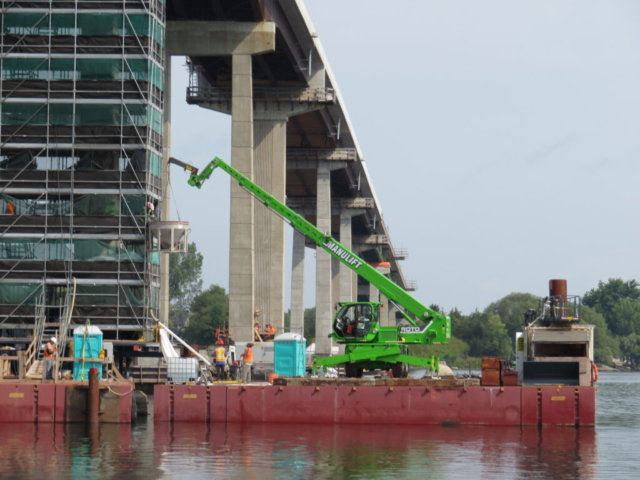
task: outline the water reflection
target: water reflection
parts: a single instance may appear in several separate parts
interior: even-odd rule
[[[47,471],[47,477],[80,479],[91,478],[181,478],[304,479],[366,478],[381,479],[428,477],[433,478],[474,478],[587,479],[596,477],[596,434],[593,429],[551,428],[540,430],[535,428],[443,427],[252,425],[154,424],[150,422],[139,426],[119,425],[102,425],[98,428],[88,428],[83,425],[0,424],[0,438],[4,439],[0,453],[0,466],[3,478],[42,478],[43,468]]]
[[[222,478],[413,478],[428,472],[430,478],[454,478],[460,476],[476,478],[594,478],[596,470],[596,437],[593,429],[535,429],[472,427],[448,428],[435,427],[349,426],[232,425],[215,425],[211,427],[185,424],[156,424],[155,429],[155,462],[168,476],[176,476],[183,468],[188,457],[190,470],[202,475],[212,475]]]
[[[638,448],[640,441],[640,373],[605,373],[600,374],[596,429],[548,428],[540,430],[533,428],[363,426],[239,425],[155,424],[148,422],[132,427],[128,425],[101,425],[98,429],[88,430],[84,425],[0,424],[0,478],[39,479],[135,479],[176,478],[271,479],[341,478],[406,479],[423,478],[446,479],[589,479],[593,478],[614,479],[637,478],[640,467]]]
[[[140,437],[140,432],[136,432],[130,425],[103,425],[89,427],[77,424],[62,425],[44,424],[0,424],[0,436],[2,443],[0,450],[0,478],[41,479],[45,474],[47,478],[93,479],[121,477],[123,473],[129,473],[124,478],[155,478],[161,476],[161,472],[154,474],[152,456],[148,453],[153,444],[146,436],[142,436],[142,443],[137,441]]]

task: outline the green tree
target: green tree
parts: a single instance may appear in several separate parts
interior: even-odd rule
[[[452,317],[452,335],[464,341],[471,346],[471,342],[478,338],[482,335],[482,322],[484,321],[483,314],[477,310],[466,316],[460,316]],[[470,355],[477,355],[477,351],[471,351]],[[482,355],[481,351],[478,355]]]
[[[429,307],[430,309],[440,313],[444,312],[443,311],[443,310],[439,305],[435,304],[430,304]]]
[[[515,339],[515,333],[523,331],[524,317],[525,312],[530,309],[536,309],[539,305],[539,297],[528,293],[512,293],[499,300],[490,304],[484,311],[485,315],[497,314],[506,327],[509,339]]]
[[[217,325],[223,328],[228,322],[228,313],[229,305],[228,296],[224,288],[217,285],[211,285],[208,289],[196,296],[191,303],[191,309],[189,315],[189,322],[183,333],[184,339],[188,342],[203,345],[207,345],[213,343],[213,334]]]
[[[170,255],[169,293],[170,305],[170,318],[186,320],[192,302],[196,296],[200,294],[202,287],[201,272],[202,274],[203,255],[197,251],[196,243],[190,243],[188,249],[187,253]]]
[[[640,335],[633,333],[626,337],[621,339],[620,345],[620,349],[622,357],[624,361],[632,366],[636,367],[640,366]]]
[[[623,300],[640,301],[640,284],[635,280],[625,281],[619,278],[611,278],[606,282],[600,281],[598,287],[587,292],[583,297],[583,304],[593,308],[603,315],[609,327],[614,334],[619,335],[626,335],[625,331],[627,327],[627,320],[618,316],[621,313],[628,313],[628,304],[624,307],[619,307],[616,313],[616,305]]]
[[[469,351],[469,345],[464,341],[454,337],[453,336],[448,344],[440,345],[410,345],[410,354],[418,356],[426,357],[434,355],[445,361],[450,366],[466,366],[466,361]]]
[[[506,356],[510,355],[512,349],[511,344],[511,340],[508,335],[506,327],[500,316],[496,314],[484,314],[480,326],[480,335],[469,342],[470,350],[471,354],[475,356]]]
[[[492,303],[481,312],[477,310],[466,317],[456,308],[449,313],[452,320],[452,334],[469,345],[469,353],[472,357],[489,356],[509,356],[513,350],[515,339],[515,333],[523,330],[524,314],[528,309],[537,308],[539,304],[539,298],[531,294],[525,293],[512,293]]]
[[[306,339],[308,345],[315,342],[315,307],[305,309],[304,314],[304,336]]]
[[[610,328],[615,331],[618,335],[625,336],[629,335],[633,333],[640,334],[640,301],[624,298],[617,301],[613,306],[610,318],[611,318]]]
[[[580,317],[582,323],[595,326],[594,333],[594,361],[599,364],[611,364],[613,358],[619,354],[619,346],[618,341],[611,333],[603,316],[593,309],[583,305],[580,311]]]

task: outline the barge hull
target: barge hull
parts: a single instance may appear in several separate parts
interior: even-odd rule
[[[86,402],[87,388],[86,384],[44,383],[12,382],[0,382],[0,423],[86,423]],[[100,423],[130,423],[132,416],[132,395],[133,385],[127,382],[114,382],[107,385],[100,383]]]
[[[595,387],[558,387],[552,386],[520,387],[494,387],[472,386],[463,387],[349,386],[228,386],[156,385],[154,392],[154,417],[157,422],[256,423],[341,424],[379,424],[432,425],[554,426],[595,427]]]

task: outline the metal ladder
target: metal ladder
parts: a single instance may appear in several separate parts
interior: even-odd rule
[[[43,355],[42,347],[46,332],[46,319],[45,296],[44,291],[40,296],[35,308],[35,325],[32,343],[36,353],[35,356],[35,360],[41,360]]]
[[[59,324],[58,353],[60,357],[64,357],[67,346],[67,340],[69,336],[69,331],[75,302],[76,280],[77,279],[73,278],[73,291],[71,292],[67,290],[64,307],[61,316]],[[73,352],[69,354],[72,356]]]

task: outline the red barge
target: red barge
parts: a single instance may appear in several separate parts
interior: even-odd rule
[[[156,385],[154,392],[154,417],[156,422],[256,423],[333,424],[373,424],[435,425],[551,426],[594,427],[595,421],[596,387],[540,386],[487,387],[481,386],[366,386],[240,385],[234,386]]]
[[[515,369],[510,371],[505,360],[493,357],[483,357],[481,380],[448,378],[415,380],[402,378],[382,380],[352,378],[332,379],[296,377],[276,379],[273,385],[155,385],[154,415],[157,422],[341,424],[469,425],[516,426],[556,426],[595,427],[597,369],[593,361],[594,326],[579,324],[579,298],[567,295],[566,280],[551,280],[549,296],[541,300],[539,309],[526,312],[524,331],[516,333],[515,346],[516,356]]]
[[[49,381],[45,383],[36,381],[0,381],[0,423],[87,423],[87,400],[88,382],[72,381]],[[99,404],[100,414],[99,423],[132,423],[132,396],[133,384],[125,381],[117,382],[101,382],[99,387],[100,395]]]

